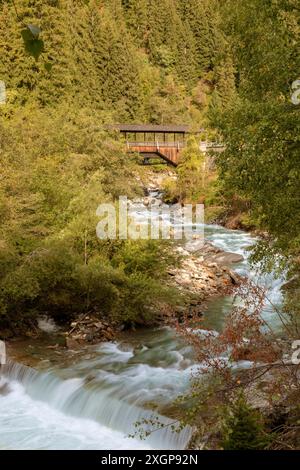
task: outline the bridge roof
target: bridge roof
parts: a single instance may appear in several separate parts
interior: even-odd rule
[[[153,132],[162,133],[187,133],[191,131],[190,126],[186,125],[162,125],[140,124],[117,124],[112,126],[113,128],[122,132],[138,132],[155,133]]]

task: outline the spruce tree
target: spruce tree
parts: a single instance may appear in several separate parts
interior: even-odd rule
[[[229,409],[229,412],[226,417],[223,428],[223,448],[226,450],[260,450],[265,448],[267,444],[267,440],[261,415],[248,405],[245,398],[242,394],[233,404]]]
[[[123,116],[129,118],[133,116],[139,105],[140,94],[139,71],[138,64],[135,55],[135,51],[130,41],[130,36],[126,30],[126,26],[122,20],[116,22],[113,18],[110,11],[107,9],[102,12],[100,28],[97,32],[95,39],[95,59],[100,79],[100,85],[103,98],[106,103],[118,109]]]
[[[80,17],[73,1],[69,0],[63,3],[48,1],[25,2],[21,0],[15,0],[16,11],[11,3],[3,5],[2,12],[4,20],[0,25],[0,34],[4,52],[1,56],[0,65],[0,72],[7,85],[9,92],[15,96],[16,103],[23,103],[29,100],[33,102],[37,100],[43,105],[53,104],[65,100],[72,92],[75,82],[81,80],[81,74],[77,72],[78,63],[74,49],[76,41],[74,23],[76,18],[77,24]],[[37,25],[41,31],[40,36],[44,46],[41,55],[35,57],[27,50],[22,37],[22,32],[28,24]],[[78,29],[82,28],[79,23]]]
[[[148,25],[148,0],[124,0],[122,2],[127,25],[130,31],[138,46],[143,47],[145,43],[147,37]]]
[[[211,1],[207,2],[206,0],[191,0],[187,2],[183,0],[179,0],[179,11],[183,21],[187,23],[193,34],[195,45],[195,57],[197,64],[197,68],[198,76],[201,77],[207,71],[213,67],[215,53],[218,48],[217,39],[216,41],[217,29],[216,25],[217,9],[213,8]]]
[[[210,109],[217,113],[226,110],[227,107],[232,104],[233,98],[234,100],[236,90],[235,83],[235,71],[233,61],[230,53],[222,59],[222,61],[215,68],[215,89],[212,98]]]
[[[176,70],[181,81],[187,85],[190,89],[197,81],[198,75],[197,70],[196,53],[196,49],[194,37],[192,31],[187,23],[184,24],[180,22],[177,28],[177,33],[176,50],[174,52],[176,59]]]

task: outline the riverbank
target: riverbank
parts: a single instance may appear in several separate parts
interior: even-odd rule
[[[214,297],[225,295],[232,291],[239,281],[238,277],[230,268],[231,264],[241,261],[243,256],[227,253],[206,241],[203,245],[196,235],[196,238],[185,243],[173,243],[170,248],[174,253],[174,258],[180,258],[179,264],[175,266],[168,266],[165,277],[165,283],[179,293],[181,299],[179,305],[169,305],[165,303],[158,303],[153,311],[153,321],[144,322],[126,323],[103,315],[101,311],[90,309],[86,312],[74,312],[73,318],[60,323],[58,329],[50,313],[37,315],[34,322],[30,320],[16,330],[4,329],[0,330],[0,337],[5,340],[28,338],[36,339],[45,333],[53,333],[57,329],[62,339],[59,342],[59,347],[77,348],[87,344],[96,344],[102,341],[108,341],[115,340],[120,332],[127,329],[133,329],[143,326],[162,326],[180,318],[182,314],[197,314],[202,315],[205,308],[205,302]],[[174,172],[167,167],[156,172],[152,169],[143,167],[140,173],[136,174],[137,183],[144,195],[132,203],[137,205],[142,210],[157,208],[163,203],[160,191],[166,178],[176,178]]]
[[[198,251],[197,255],[193,254],[182,248],[176,248],[180,251],[181,260],[178,267],[171,266],[167,269],[168,278],[166,282],[173,288],[180,292],[182,301],[178,306],[163,304],[155,307],[159,310],[154,312],[153,319],[147,325],[143,322],[128,326],[124,324],[106,320],[93,313],[81,314],[69,325],[69,329],[63,333],[66,339],[65,346],[70,349],[75,349],[87,344],[96,344],[102,341],[118,340],[120,333],[125,330],[134,330],[140,327],[160,327],[172,324],[185,316],[202,317],[206,307],[206,302],[214,298],[229,295],[240,282],[240,277],[228,267],[235,262],[240,262],[243,258],[242,256],[224,252],[210,243],[205,243],[204,247]]]
[[[8,355],[23,364],[31,365],[39,374],[29,377],[23,389],[18,386],[15,390],[14,379],[23,384],[23,371],[11,376],[9,382],[12,392],[1,399],[10,419],[4,422],[3,429],[7,430],[14,426],[15,397],[19,404],[19,419],[30,419],[29,426],[30,430],[27,447],[32,447],[39,424],[35,422],[35,406],[39,407],[39,413],[46,421],[42,423],[44,436],[50,425],[48,418],[49,413],[54,414],[57,429],[52,431],[50,440],[46,435],[43,446],[60,446],[66,415],[74,418],[80,430],[80,438],[84,444],[66,440],[63,445],[72,449],[82,444],[86,449],[89,432],[85,419],[89,417],[98,424],[106,426],[105,431],[109,441],[119,448],[124,444],[123,437],[132,431],[132,425],[138,419],[147,419],[149,409],[167,417],[180,419],[181,413],[176,404],[176,398],[189,390],[191,377],[199,368],[191,348],[172,328],[150,327],[119,331],[113,341],[99,342],[93,345],[86,341],[78,347],[66,348],[61,342],[65,340],[64,331],[55,331],[55,325],[45,318],[40,326],[46,330],[39,337],[22,341],[18,340],[8,345]],[[237,275],[243,277],[251,276],[247,262],[247,247],[254,242],[249,234],[237,231],[230,231],[219,226],[205,226],[207,254],[180,252],[184,255],[181,262],[190,262],[190,258],[195,257],[206,272],[203,262],[215,261],[228,251],[241,256],[242,260],[230,266]],[[230,296],[216,296],[202,302],[203,315],[200,319],[200,331],[212,330],[216,336],[222,329],[223,323],[232,306]],[[161,439],[156,440],[152,447],[178,448],[173,435],[166,435],[162,429]],[[129,439],[126,443],[127,448],[143,446],[147,448],[147,443]],[[101,438],[96,442],[92,441],[91,446],[111,448],[111,444]],[[216,436],[216,446],[218,445],[217,424],[213,427],[209,424],[213,436],[209,444],[213,445],[212,439]],[[195,443],[196,449],[208,444],[202,436]],[[82,329],[95,320],[87,315],[82,324]],[[274,291],[271,297],[276,304],[277,288],[273,283]],[[263,314],[270,318],[270,313],[267,308]],[[15,446],[24,445],[16,438]],[[218,253],[209,252],[212,245]],[[170,281],[174,280],[174,271],[169,276]],[[116,430],[121,430],[123,436],[117,436]],[[104,432],[98,429],[98,435],[102,436]],[[191,269],[186,266],[185,270],[190,274]],[[6,437],[3,442],[11,442]],[[172,271],[178,267],[171,266]]]
[[[103,318],[96,311],[77,315],[76,320],[64,325],[57,326],[51,317],[41,316],[38,320],[36,327],[26,331],[25,334],[11,338],[6,341],[8,356],[13,360],[32,367],[40,367],[48,364],[49,360],[54,363],[59,363],[71,355],[86,351],[94,345],[110,342],[114,343],[122,341],[127,337],[133,338],[139,331],[144,332],[145,326],[141,325],[128,329],[122,324]],[[238,284],[240,276],[227,266],[233,261],[237,262],[242,260],[242,255],[227,253],[207,242],[201,250],[195,255],[180,247],[179,251],[182,257],[180,266],[176,267],[171,266],[168,271],[170,285],[179,290],[185,298],[185,303],[177,306],[161,305],[161,309],[155,316],[155,321],[145,328],[151,331],[154,327],[159,328],[171,325],[189,315],[195,318],[203,319],[209,302],[230,294]]]

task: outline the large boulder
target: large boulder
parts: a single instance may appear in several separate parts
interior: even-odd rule
[[[227,266],[233,264],[238,263],[244,260],[244,257],[241,255],[236,253],[226,252],[220,252],[222,253],[210,254],[205,257],[205,262],[208,263],[215,263],[219,266]]]

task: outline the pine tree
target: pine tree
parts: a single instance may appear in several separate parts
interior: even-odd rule
[[[135,39],[138,46],[143,47],[145,43],[147,37],[148,25],[148,0],[123,0],[122,2],[124,10],[127,25],[130,30],[131,34]]]
[[[94,40],[96,50],[94,54],[100,80],[100,87],[103,99],[107,103],[118,109],[120,113],[128,117],[133,116],[139,105],[140,94],[139,71],[134,49],[130,42],[130,36],[126,30],[125,24],[121,20],[117,22],[117,27],[109,10],[103,10],[101,17],[101,22]]]
[[[198,77],[203,76],[204,72],[207,71],[213,67],[215,53],[218,48],[218,44],[216,39],[217,31],[216,21],[217,13],[217,9],[214,9],[211,1],[207,2],[206,0],[191,0],[187,2],[183,0],[179,0],[179,9],[183,21],[188,24],[193,34],[195,45],[195,56],[197,64]]]
[[[232,102],[235,96],[236,91],[235,80],[235,70],[232,58],[230,54],[226,55],[220,64],[215,67],[215,89],[212,98],[210,109],[217,113],[225,110]]]
[[[16,103],[23,103],[31,99],[33,102],[36,98],[43,104],[47,104],[64,99],[71,89],[73,72],[72,61],[72,53],[70,45],[70,32],[68,26],[68,17],[66,13],[66,7],[62,7],[54,2],[46,2],[38,1],[30,3],[19,0],[15,1],[16,11],[11,4],[6,3],[2,9],[2,20],[0,26],[1,34],[0,34],[3,45],[0,63],[0,72],[7,84],[9,92],[15,96]],[[40,38],[44,46],[41,55],[35,57],[29,53],[22,37],[22,30],[26,29],[27,24],[35,24],[41,29]]]
[[[190,28],[188,24],[179,23],[177,29],[177,39],[176,44],[177,46],[174,52],[176,59],[176,70],[181,81],[187,85],[190,89],[197,81],[198,75],[197,70],[196,53],[196,49],[194,37]]]
[[[241,395],[233,404],[230,408],[223,427],[223,435],[224,437],[223,446],[225,450],[260,450],[265,448],[267,444],[266,434],[265,433],[261,415],[251,408],[247,403],[243,395]]]
[[[94,66],[94,45],[92,39],[94,34],[93,23],[97,18],[98,14],[97,9],[93,10],[91,5],[83,4],[71,1],[67,5],[65,12],[67,18],[66,27],[69,31],[69,46],[72,52],[71,60],[69,60],[69,65],[72,69],[72,77],[71,81],[72,87],[72,98],[81,106],[91,106],[96,109],[98,104],[102,102],[99,96],[99,78],[96,70]]]

